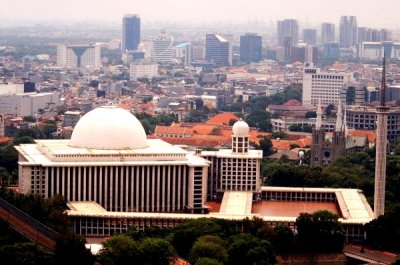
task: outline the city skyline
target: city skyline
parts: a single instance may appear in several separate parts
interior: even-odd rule
[[[234,23],[243,23],[251,21],[258,21],[266,23],[274,23],[278,20],[289,18],[297,19],[301,22],[301,26],[308,26],[324,22],[339,24],[340,16],[345,15],[357,16],[359,25],[371,27],[397,27],[397,21],[396,10],[400,10],[400,2],[395,0],[384,0],[378,3],[384,8],[376,12],[378,4],[374,1],[349,1],[339,0],[334,2],[313,0],[303,1],[286,0],[269,3],[259,0],[253,0],[251,5],[243,6],[242,2],[222,0],[215,2],[208,0],[201,0],[185,1],[181,0],[159,1],[145,1],[141,0],[133,2],[126,0],[119,0],[112,2],[88,0],[83,2],[75,0],[68,1],[59,1],[39,0],[31,3],[19,0],[8,2],[0,0],[0,3],[8,7],[0,10],[1,20],[20,20],[47,21],[51,20],[66,21],[94,21],[98,20],[120,22],[122,16],[128,13],[139,14],[145,21],[162,20],[185,23],[213,23],[224,21]]]

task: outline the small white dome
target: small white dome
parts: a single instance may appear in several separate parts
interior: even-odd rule
[[[238,137],[247,137],[249,134],[249,126],[246,122],[241,119],[235,123],[232,128],[232,130],[233,136]]]
[[[71,147],[94,149],[109,150],[121,150],[143,148],[147,146],[147,138],[143,127],[138,119],[128,111],[114,106],[104,106],[95,109],[89,112],[81,118],[75,127],[71,137]]]

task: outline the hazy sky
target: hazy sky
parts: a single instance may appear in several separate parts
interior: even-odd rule
[[[301,24],[314,24],[324,21],[333,22],[337,24],[341,15],[357,15],[358,25],[374,27],[400,27],[400,0],[273,0],[161,0],[0,0],[0,19],[13,19],[56,20],[77,20],[81,21],[90,20],[105,20],[120,23],[121,17],[127,13],[135,13],[140,15],[143,21],[159,20],[182,21],[200,23],[228,21],[235,22],[254,20],[269,22],[274,22],[278,19],[289,18],[297,18]]]

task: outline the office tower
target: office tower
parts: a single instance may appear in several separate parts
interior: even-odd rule
[[[326,43],[330,43],[335,42],[335,25],[332,23],[322,23],[321,26],[321,44],[323,45]]]
[[[376,107],[377,111],[377,119],[376,142],[376,149],[375,172],[375,180],[374,203],[374,213],[376,218],[384,214],[385,204],[385,190],[386,168],[387,144],[388,143],[387,134],[387,125],[388,115],[390,108],[389,106],[386,106],[385,98],[386,80],[386,72],[385,57],[384,55],[383,62],[382,81],[381,86],[381,90],[380,105]]]
[[[87,44],[62,44],[57,47],[57,66],[69,68],[75,68],[92,67],[96,68],[101,67],[101,63],[100,56],[101,46],[91,43]]]
[[[317,30],[313,29],[304,29],[303,32],[303,42],[309,45],[316,45],[317,41]]]
[[[292,37],[289,36],[285,36],[283,40],[284,54],[284,60],[287,62],[291,62],[292,60],[293,45],[293,41]]]
[[[340,100],[340,96],[342,88],[347,84],[352,81],[352,73],[323,72],[321,72],[319,68],[316,68],[311,66],[304,69],[303,78],[303,86],[302,101],[303,105],[317,105],[320,101],[324,107],[329,104],[337,105]]]
[[[243,36],[240,36],[240,61],[243,62],[247,63],[254,62],[259,62],[262,58],[262,37],[253,33],[248,33]]]
[[[357,44],[357,20],[355,16],[342,16],[340,20],[340,22],[339,43],[341,47],[349,47]]]
[[[194,45],[190,45],[191,49],[191,61],[201,61],[205,59],[205,54],[206,54],[205,50],[206,50],[205,46]]]
[[[122,49],[123,51],[130,50],[137,50],[140,43],[140,18],[138,15],[134,14],[128,14],[123,17],[123,26],[122,39],[123,37],[122,44]]]
[[[330,42],[328,42],[323,45],[323,57],[326,58],[337,60],[338,60],[340,55],[340,51],[339,44],[334,42],[328,43]]]
[[[297,45],[298,41],[299,28],[297,20],[291,19],[286,19],[282,21],[278,21],[277,26],[278,44],[282,46],[284,46],[284,37],[291,37],[292,39],[292,45]]]
[[[232,65],[232,44],[230,40],[231,36],[216,34],[206,34],[206,59],[214,62],[218,66],[228,66]]]
[[[158,38],[153,41],[152,57],[152,61],[166,63],[171,62],[173,55],[173,51],[172,47],[173,43],[173,37],[163,32],[163,33],[160,34]]]

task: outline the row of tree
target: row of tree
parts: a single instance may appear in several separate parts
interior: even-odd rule
[[[340,252],[343,244],[342,230],[336,215],[326,211],[321,211],[313,214],[301,214],[296,222],[298,234],[294,234],[293,230],[286,226],[282,225],[272,228],[266,226],[263,220],[258,218],[246,219],[240,222],[217,219],[211,219],[203,218],[186,221],[174,228],[150,228],[144,231],[130,230],[127,234],[114,236],[104,243],[104,247],[100,254],[100,260],[115,264],[124,264],[135,263],[152,265],[157,264],[168,264],[178,256],[187,259],[194,265],[211,264],[230,264],[234,265],[259,264],[275,264],[275,254],[292,253]]]

